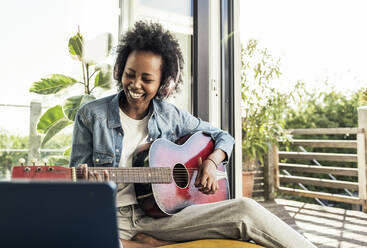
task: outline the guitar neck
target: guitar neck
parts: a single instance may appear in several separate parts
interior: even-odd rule
[[[162,167],[158,168],[143,167],[123,168],[118,168],[96,167],[88,167],[88,171],[98,172],[102,177],[105,170],[109,173],[110,180],[116,183],[172,183],[172,172],[171,168]],[[83,178],[82,174],[82,170],[80,168],[76,168],[76,177],[79,179]]]

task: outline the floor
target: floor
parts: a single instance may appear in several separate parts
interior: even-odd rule
[[[265,207],[306,237],[318,247],[323,248],[332,248],[336,247],[340,248],[367,247],[367,214],[359,211],[347,210],[339,208],[327,207],[323,207],[318,205],[282,199],[277,199],[273,202],[259,202]]]

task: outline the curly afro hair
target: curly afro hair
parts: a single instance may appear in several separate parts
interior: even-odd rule
[[[173,92],[177,92],[179,86],[183,83],[182,76],[183,62],[184,64],[182,53],[178,42],[169,31],[163,29],[162,25],[156,23],[141,21],[135,23],[132,29],[126,32],[122,38],[117,48],[117,57],[114,68],[114,79],[117,80],[116,84],[120,92],[122,89],[121,81],[126,62],[131,52],[135,50],[138,51],[149,51],[162,57],[162,69],[161,67],[162,79],[160,85],[163,87],[167,86],[169,78],[177,79],[173,88]],[[166,91],[158,91],[157,96],[158,99],[163,99],[168,96]],[[179,70],[177,63],[179,63]]]

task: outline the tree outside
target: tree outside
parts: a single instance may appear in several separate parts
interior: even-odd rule
[[[305,128],[324,128],[357,127],[358,123],[357,108],[367,103],[367,89],[364,88],[350,94],[338,90],[329,86],[327,81],[324,86],[329,91],[319,91],[315,89],[308,89],[305,82],[298,81],[290,93],[285,94],[277,89],[276,82],[282,70],[280,60],[272,56],[268,50],[261,47],[257,40],[250,40],[241,50],[242,60],[241,82],[242,90],[242,116],[243,132],[242,139],[244,160],[246,156],[256,158],[261,162],[261,158],[267,153],[267,145],[271,143],[278,145],[278,140],[282,139],[286,141],[280,145],[280,150],[301,151],[299,147],[293,147],[289,141],[293,138],[302,139],[332,139],[345,140],[356,139],[355,135],[299,135],[291,137],[285,133],[286,129]],[[356,153],[356,149],[344,148],[305,148],[308,152],[345,153]],[[341,194],[345,194],[346,190],[316,187],[307,185],[308,189],[317,191]],[[357,167],[356,163],[322,162],[323,166]],[[291,175],[330,179],[327,174],[293,173]],[[316,202],[311,198],[299,197],[285,195],[279,196],[309,202]],[[339,180],[356,181],[357,177],[335,176]],[[287,163],[312,164],[312,161],[288,160]],[[326,202],[328,204],[350,209],[349,204]],[[285,185],[294,188],[301,188],[296,184]],[[289,85],[294,85],[291,81]],[[348,192],[354,194],[357,192]]]

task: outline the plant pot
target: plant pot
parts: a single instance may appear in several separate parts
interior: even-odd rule
[[[254,176],[255,172],[253,171],[242,171],[242,187],[243,197],[253,198],[252,197],[253,190],[254,184]]]

